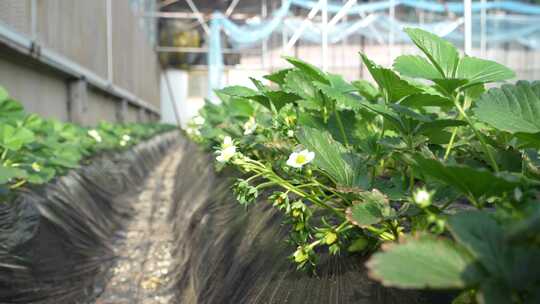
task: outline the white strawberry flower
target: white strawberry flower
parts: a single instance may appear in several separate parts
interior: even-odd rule
[[[87,131],[87,133],[88,135],[93,138],[96,142],[100,143],[102,140],[102,139],[98,131],[94,129]]]
[[[202,116],[198,115],[194,117],[193,116],[192,122],[196,125],[200,126],[204,125],[205,121],[205,120]]]
[[[122,137],[122,141],[128,142],[132,139],[131,138],[128,134],[124,134]]]
[[[224,163],[230,160],[236,153],[236,147],[231,137],[229,136],[225,136],[223,142],[221,146],[221,150],[218,150],[216,159],[219,163],[220,162]]]
[[[35,162],[33,162],[31,166],[32,169],[36,172],[40,172],[41,170],[41,165],[39,163]]]
[[[314,159],[315,155],[315,153],[310,151],[306,149],[303,150],[298,152],[295,152],[291,153],[286,163],[289,166],[296,168],[300,168],[309,163]]]
[[[187,130],[186,131],[188,135],[195,136],[200,136],[201,134],[199,130],[195,128],[189,127],[185,129]]]
[[[234,143],[231,137],[229,136],[225,136],[223,142],[221,146],[224,149],[235,145],[234,144]]]
[[[432,198],[433,194],[432,192],[428,192],[425,188],[421,188],[416,190],[413,194],[413,201],[419,206],[423,208],[428,207],[432,202]]]
[[[294,137],[294,131],[292,130],[288,130],[287,132],[287,136],[290,138]]]
[[[249,120],[244,123],[243,127],[244,131],[244,135],[248,135],[253,133],[256,129],[257,128],[257,124],[254,117],[250,117]]]

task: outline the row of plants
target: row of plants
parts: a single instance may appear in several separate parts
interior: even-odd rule
[[[285,58],[293,67],[265,76],[268,86],[258,79],[251,79],[255,88],[233,86],[217,91],[221,104],[207,103],[186,129],[190,137],[209,149],[215,149],[217,169],[231,166],[244,173],[232,189],[239,203],[249,208],[262,192],[265,199],[283,214],[284,221],[290,229],[291,259],[301,269],[315,269],[322,254],[368,254],[367,267],[372,277],[387,286],[416,289],[462,289],[454,303],[540,303],[540,82],[519,81],[514,84],[492,85],[514,78],[514,72],[499,63],[460,54],[454,45],[428,32],[413,28],[404,30],[422,54],[398,56],[391,68],[379,66],[364,54],[359,54],[375,83],[361,80],[350,83],[338,75],[327,73],[310,64],[294,58]]]
[[[140,123],[114,124],[103,122],[93,128],[88,128],[52,119],[46,119],[34,114],[27,113],[19,102],[11,98],[5,89],[0,86],[0,202],[10,201],[23,187],[46,183],[59,175],[65,174],[69,170],[90,162],[90,156],[100,152],[112,150],[124,150],[158,133],[170,130],[175,126],[155,123]]]

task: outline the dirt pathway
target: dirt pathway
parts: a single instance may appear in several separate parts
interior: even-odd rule
[[[172,198],[176,170],[181,159],[181,150],[172,147],[168,153],[149,176],[141,191],[130,204],[134,210],[134,214],[124,230],[118,233],[118,237],[113,246],[117,260],[110,272],[111,276],[95,304],[144,304],[171,303],[173,293],[169,287],[170,279],[168,275],[172,270],[172,258],[171,254],[173,238],[171,226],[167,219],[172,203]]]

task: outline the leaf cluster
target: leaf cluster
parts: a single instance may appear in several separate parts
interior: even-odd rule
[[[540,246],[540,154],[540,82],[519,81],[514,84],[496,85],[514,78],[514,72],[497,62],[462,55],[451,43],[421,29],[405,29],[407,34],[423,55],[399,55],[391,68],[379,66],[364,54],[359,54],[374,82],[363,80],[348,82],[340,76],[325,72],[310,64],[294,58],[285,58],[293,67],[265,76],[266,83],[252,78],[254,89],[235,85],[218,91],[222,104],[207,104],[201,112],[208,122],[202,129],[203,145],[216,146],[226,134],[236,139],[242,156],[231,164],[247,175],[252,188],[279,187],[282,191],[270,198],[291,228],[291,241],[297,250],[290,257],[302,268],[315,265],[325,250],[331,254],[370,253],[376,249],[368,264],[372,277],[389,286],[404,288],[464,289],[458,300],[473,303],[534,303],[540,300],[540,270],[538,261]],[[304,149],[315,153],[314,161],[299,168],[286,166],[287,154]],[[242,124],[253,117],[260,126],[254,134],[243,135]]]

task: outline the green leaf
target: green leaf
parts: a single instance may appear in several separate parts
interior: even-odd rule
[[[536,208],[528,217],[520,221],[516,222],[506,231],[505,237],[511,241],[524,240],[528,238],[534,238],[540,234],[540,208]]]
[[[432,177],[447,184],[451,185],[470,197],[477,198],[484,196],[488,197],[501,194],[506,192],[513,191],[516,187],[520,185],[519,181],[506,175],[497,175],[483,169],[475,169],[470,167],[458,165],[447,165],[433,159],[426,159],[419,155],[413,157],[415,166],[424,174]]]
[[[499,88],[493,88],[484,93],[477,102],[474,112],[478,119],[500,130],[512,133],[522,132],[523,133],[536,133],[540,132],[540,82],[536,82],[530,83],[526,81],[520,81],[515,85],[504,85]]]
[[[468,80],[467,86],[474,84],[496,82],[507,80],[515,77],[515,73],[505,66],[493,61],[481,59],[473,57],[466,56],[461,59],[457,69],[455,78]]]
[[[489,280],[480,285],[480,290],[477,294],[477,300],[478,304],[506,304],[513,303],[512,296],[512,291],[506,286],[500,282],[496,280]]]
[[[15,120],[22,119],[25,115],[23,106],[18,102],[12,99],[9,99],[9,97],[7,97],[0,101],[0,119],[4,119]],[[0,92],[1,95],[3,93],[1,92]]]
[[[0,103],[3,102],[8,99],[9,95],[9,94],[5,89],[4,87],[0,86]]]
[[[397,113],[401,114],[401,116],[407,117],[407,118],[422,122],[430,122],[433,120],[427,116],[424,115],[416,112],[410,108],[407,107],[400,104],[390,104],[389,107]]]
[[[357,89],[358,93],[369,101],[374,102],[380,97],[380,93],[377,88],[367,81],[363,80],[356,80],[358,81],[353,81],[352,84]]]
[[[311,100],[316,99],[316,94],[317,88],[313,84],[311,79],[303,73],[297,70],[293,70],[288,73],[285,78],[284,91],[295,94],[306,100]]]
[[[434,131],[442,130],[445,128],[451,127],[455,127],[467,125],[467,123],[463,121],[459,120],[449,119],[439,119],[432,121],[426,122],[420,125],[417,131],[418,134],[423,134],[427,132]]]
[[[54,177],[55,173],[56,173],[54,169],[50,168],[41,168],[40,172],[30,172],[28,175],[28,182],[30,183],[37,184],[41,184],[45,183],[49,181]]]
[[[18,168],[11,167],[7,167],[1,164],[0,165],[0,184],[5,184],[14,178],[22,178],[26,177],[25,171]]]
[[[403,123],[400,116],[386,106],[381,104],[374,104],[362,103],[361,105],[365,108],[384,117],[386,122],[392,125],[394,128],[402,133],[406,133],[407,132],[406,128]]]
[[[254,115],[254,109],[252,105],[248,102],[248,100],[240,98],[232,98],[229,102],[228,108],[229,112],[229,115],[239,117],[250,117]]]
[[[298,124],[299,124],[305,127],[309,127],[321,130],[325,130],[329,132],[334,139],[345,145],[347,141],[351,144],[358,144],[361,140],[355,132],[357,129],[356,127],[358,122],[353,111],[346,110],[342,111],[337,111],[344,126],[345,135],[347,139],[344,138],[335,113],[334,112],[325,123],[323,118],[311,112],[306,112],[302,111],[298,113]]]
[[[476,281],[477,271],[472,264],[471,258],[466,251],[445,239],[439,239],[428,235],[424,235],[414,239],[408,239],[404,243],[387,245],[383,252],[375,253],[366,265],[370,271],[370,276],[380,281],[386,286],[402,288],[438,288],[445,289],[466,287]]]
[[[416,46],[425,54],[429,61],[433,64],[440,74],[441,78],[454,78],[454,74],[459,64],[459,53],[455,46],[449,42],[431,33],[420,29],[406,28],[404,30],[408,35]]]
[[[330,84],[330,83],[327,77],[324,72],[323,72],[318,68],[313,65],[294,57],[284,57],[286,60],[297,68],[309,78],[312,80],[321,82],[326,84]]]
[[[467,84],[468,81],[464,79],[434,79],[436,80],[432,80],[438,85],[438,87],[443,90],[440,90],[443,94],[448,95],[452,95],[453,92],[458,88],[466,84]]]
[[[300,99],[298,95],[289,93],[279,90],[272,90],[268,87],[264,85],[258,80],[250,77],[250,79],[262,94],[268,98],[274,106],[277,111],[284,107],[287,103],[292,103]]]
[[[242,86],[230,86],[223,89],[217,91],[226,95],[240,97],[244,97],[248,98],[256,96],[260,95],[259,94],[258,92],[250,88]]]
[[[332,138],[332,136],[327,132],[312,128],[306,127],[302,127],[297,137],[300,143],[307,149],[315,153],[315,157],[313,161],[314,165],[324,171],[334,179],[337,184],[347,186],[355,186],[359,184],[362,165],[359,159],[354,156],[341,144]]]
[[[26,128],[22,127],[16,128],[6,124],[2,124],[4,125],[0,125],[0,146],[15,151],[20,149],[24,145],[33,141],[34,141],[34,133]]]
[[[438,107],[446,109],[452,108],[454,105],[452,100],[448,98],[441,95],[436,94],[424,93],[420,93],[416,94],[410,95],[403,99],[399,104],[410,107],[420,109],[426,107]]]
[[[344,80],[342,76],[340,75],[334,74],[330,74],[330,72],[327,76],[328,79],[331,87],[342,93],[351,93],[355,91],[356,91],[356,87]]]
[[[283,85],[285,82],[285,77],[287,73],[293,70],[294,69],[283,69],[268,75],[266,75],[262,77],[273,82],[279,85]]]
[[[347,208],[346,215],[347,213],[347,219],[352,223],[360,227],[364,227],[372,225],[395,216],[395,210],[391,208],[388,199],[382,193],[375,189],[370,192],[363,192],[359,194],[363,201],[354,203],[351,207]]]
[[[356,97],[349,93],[340,91],[340,90],[330,86],[324,84],[319,82],[313,82],[314,86],[318,88],[322,93],[335,102],[339,109],[353,109],[355,110],[360,108],[360,104],[361,100],[357,97]]]
[[[271,101],[268,97],[263,95],[263,94],[252,89],[247,87],[241,86],[230,86],[215,92],[219,95],[223,94],[224,95],[231,97],[232,100],[236,99],[237,100],[240,98],[253,100],[261,104],[270,110],[272,110]]]
[[[504,259],[505,250],[503,250],[504,245],[503,232],[501,228],[495,220],[488,214],[482,211],[466,211],[453,216],[448,221],[448,227],[456,241],[462,245],[480,262],[493,274],[502,274],[504,269],[500,269],[501,263]]]
[[[406,96],[417,93],[421,93],[421,89],[417,87],[412,85],[406,81],[400,78],[395,72],[390,69],[381,67],[382,66],[377,65],[372,61],[365,55],[361,53],[361,57],[364,63],[368,69],[370,73],[373,78],[377,83],[384,96],[386,96],[387,100],[391,102],[396,102]]]
[[[397,57],[393,65],[394,69],[402,75],[415,78],[432,79],[438,79],[442,78],[441,73],[429,62],[423,57],[414,55],[402,55]]]

